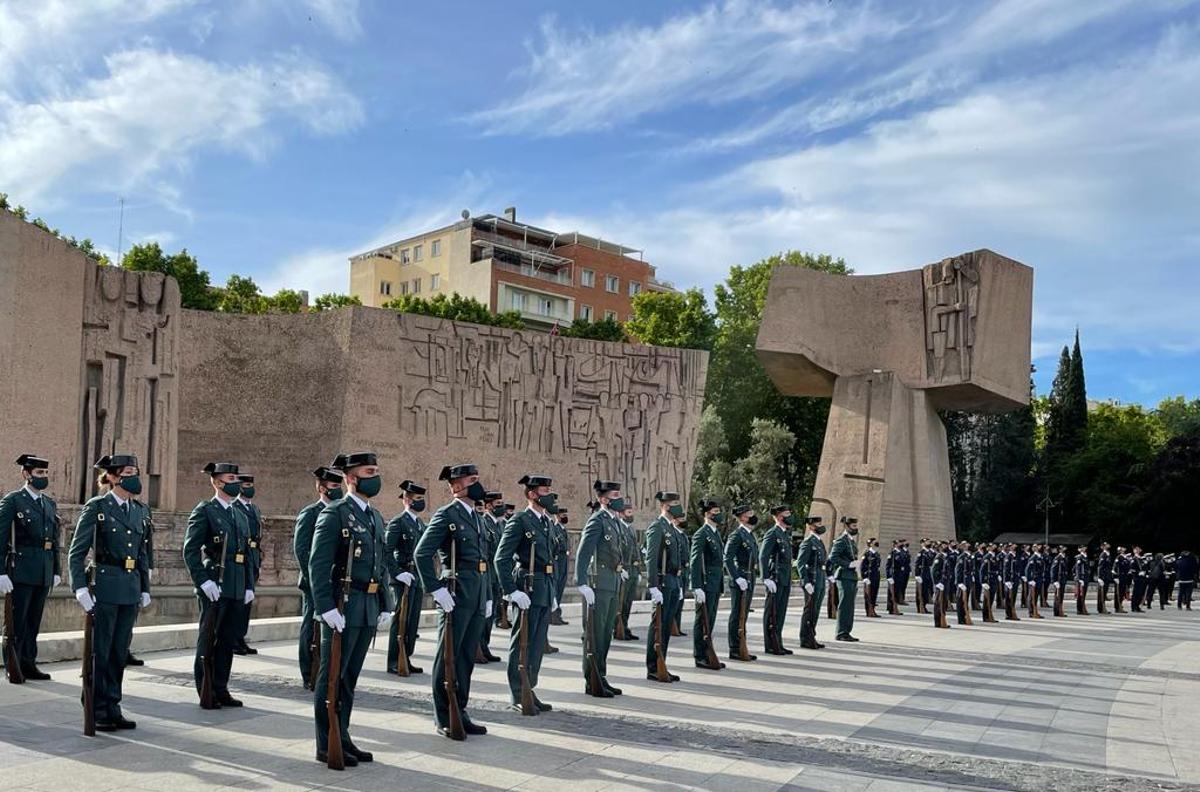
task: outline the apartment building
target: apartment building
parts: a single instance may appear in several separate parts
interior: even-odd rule
[[[657,280],[655,268],[643,260],[642,251],[575,232],[561,233],[518,222],[515,208],[510,207],[501,215],[465,216],[458,222],[351,257],[351,293],[359,297],[364,305],[381,306],[388,301],[407,294],[429,297],[441,293],[474,297],[494,311],[518,310],[529,326],[548,330],[556,324],[567,325],[578,317],[595,322],[609,317],[623,322],[631,316],[631,298],[642,290],[673,291],[671,284]]]

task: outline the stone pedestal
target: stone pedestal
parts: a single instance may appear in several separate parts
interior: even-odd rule
[[[859,518],[862,529],[859,540],[876,535],[884,548],[894,539],[905,538],[915,542],[921,538],[954,539],[955,533],[947,442],[944,426],[924,389],[909,388],[890,372],[840,377],[835,381],[832,403],[814,491],[812,512],[825,515],[828,523],[848,514]],[[831,541],[836,530],[825,534]]]

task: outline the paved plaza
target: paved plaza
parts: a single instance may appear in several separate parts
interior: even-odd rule
[[[737,664],[717,674],[692,667],[690,636],[673,640],[669,663],[683,682],[665,686],[644,680],[644,642],[616,642],[610,660],[610,680],[626,693],[613,701],[588,698],[581,689],[578,613],[569,613],[570,626],[552,628],[551,640],[562,652],[546,657],[539,693],[556,711],[526,719],[505,708],[508,696],[502,663],[475,669],[472,716],[490,728],[489,735],[454,744],[433,733],[429,673],[402,680],[384,673],[384,635],[370,654],[359,685],[352,731],[359,746],[375,753],[376,762],[337,774],[314,761],[311,695],[301,688],[292,641],[258,645],[259,656],[235,658],[232,693],[247,703],[243,710],[201,711],[191,684],[191,654],[179,651],[148,654],[146,667],[126,672],[124,711],[139,723],[137,731],[81,737],[77,662],[48,665],[54,680],[17,687],[0,682],[0,782],[5,790],[186,790],[223,788],[259,790],[542,789],[561,791],[640,789],[901,791],[923,789],[1086,790],[1200,789],[1200,615],[1173,610],[934,629],[930,617],[905,616],[856,621],[861,644],[834,643],[830,624],[822,620],[818,634],[828,649]],[[430,671],[435,629],[425,628],[414,661]],[[799,603],[794,601],[785,636],[797,645]],[[635,617],[634,632],[645,638],[647,617]],[[752,646],[761,648],[761,630],[752,623]]]

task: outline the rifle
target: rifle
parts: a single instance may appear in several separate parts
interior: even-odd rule
[[[590,695],[598,697],[603,696],[604,688],[596,662],[596,645],[594,604],[590,605],[584,600],[584,649],[587,662],[587,675],[585,681],[585,692]],[[596,579],[595,569],[596,560],[593,554],[589,581],[594,592]]]
[[[312,625],[312,634],[309,643],[310,660],[309,677],[308,683],[305,687],[309,690],[314,690],[319,672],[321,632],[321,622],[314,622]]]
[[[616,615],[614,627],[614,637],[618,639],[623,639],[626,633],[626,629],[623,617],[624,589],[625,583],[622,578],[619,583],[616,601]]]
[[[519,665],[521,714],[526,717],[538,714],[529,678],[529,608],[517,614],[520,620],[519,633]],[[532,599],[533,588],[532,583],[533,577],[536,573],[534,566],[535,561],[536,541],[531,539],[529,564],[526,571],[525,592]]]
[[[326,692],[326,710],[328,723],[327,746],[327,768],[337,770],[343,770],[345,766],[339,715],[339,698],[341,675],[342,633],[332,628]],[[348,540],[344,574],[336,608],[339,614],[344,614],[352,580],[352,557],[354,538]]]
[[[743,661],[749,661],[750,659],[746,638],[747,628],[748,608],[750,596],[750,590],[748,585],[746,590],[740,593],[739,623],[738,627],[739,643],[739,659]],[[754,562],[753,553],[751,553],[749,574],[753,580],[753,564]]]
[[[457,741],[466,740],[457,694],[454,657],[454,632],[452,611],[444,611],[443,632],[443,655],[444,675],[443,682],[447,698],[448,718],[448,729],[450,738]],[[450,563],[447,572],[447,579],[452,595],[457,594],[457,541],[451,537]]]
[[[663,601],[655,605],[654,618],[656,667],[655,672],[656,680],[660,682],[669,682],[671,678],[665,663],[664,640],[663,630],[668,628],[664,623],[663,617],[664,613],[665,595]],[[666,572],[666,557],[665,546],[660,551],[660,573],[659,584],[661,588],[665,588],[664,584]]]
[[[397,637],[397,654],[396,675],[407,678],[410,674],[410,670],[406,644],[406,625],[408,620],[410,592],[411,586],[406,584],[402,588],[400,594],[400,603],[393,617],[393,622],[397,627],[396,633]]]
[[[15,637],[14,608],[13,596],[11,592],[5,596],[4,615],[4,646],[3,655],[7,676],[10,683],[15,684],[21,684],[25,682],[25,678],[16,649]],[[11,579],[15,569],[16,552],[15,531],[15,519],[10,528],[11,532],[11,544],[6,557],[6,571]]]
[[[707,604],[696,603],[696,611],[700,618],[701,633],[705,648],[707,667],[713,670],[718,670],[722,667],[712,644],[711,631],[707,614]],[[707,581],[706,565],[703,548],[700,553],[701,571],[701,587],[702,591]]]
[[[200,692],[200,705],[202,709],[211,710],[218,706],[214,698],[213,682],[214,676],[214,654],[218,631],[219,614],[221,610],[219,596],[217,602],[210,602],[201,619],[200,632],[204,639],[205,651],[201,658],[202,664],[202,678]],[[217,585],[219,590],[222,589],[227,540],[222,532],[218,556],[218,568]]]
[[[94,639],[95,605],[95,570],[98,563],[98,542],[100,531],[100,522],[94,526],[92,553],[92,565],[87,574],[87,586],[89,594],[93,599],[93,608],[85,613],[84,622],[84,643],[81,674],[82,678],[83,734],[90,737],[95,736],[94,689],[96,661]]]

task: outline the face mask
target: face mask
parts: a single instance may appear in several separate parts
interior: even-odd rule
[[[326,497],[331,500],[341,500],[344,496],[344,492],[342,488],[338,487],[327,488],[325,492]]]
[[[486,487],[478,481],[475,481],[465,489],[465,495],[468,500],[477,501],[482,501],[487,492]]]
[[[229,497],[235,497],[241,494],[241,484],[235,481],[233,482],[226,482],[221,485],[221,491]]]
[[[814,532],[818,535],[821,535],[825,533],[827,529],[827,527],[823,525],[818,525],[814,528]]]
[[[425,511],[426,503],[424,499],[412,501],[409,507],[414,513],[419,513]]]
[[[567,525],[568,523],[568,517],[564,516],[563,516],[559,518],[559,521],[561,525]]]
[[[32,488],[39,491],[45,490],[48,486],[49,481],[48,477],[42,476],[36,476],[29,479],[29,483]]]
[[[242,487],[242,495],[248,499],[252,499],[255,495],[255,488],[252,486],[248,487]]]
[[[795,517],[792,515],[788,515],[784,517],[783,522],[786,526],[793,527],[795,524]]]
[[[133,495],[139,494],[142,490],[142,484],[139,475],[126,476],[121,477],[118,483],[121,488]]]
[[[634,524],[633,518],[622,518],[626,526],[632,528]]]
[[[713,523],[719,526],[724,524],[725,521],[725,517],[723,513],[718,513],[710,517]]]
[[[668,509],[668,514],[677,519],[683,518],[685,514],[683,506],[680,504],[673,504]]]
[[[758,519],[757,515],[753,515],[748,518],[747,524],[751,526],[756,526],[758,523]]]
[[[380,492],[382,485],[381,476],[375,474],[375,476],[363,478],[358,478],[355,488],[357,493],[368,498],[373,497]]]
[[[537,498],[537,504],[542,508],[548,510],[554,509],[556,504],[556,500],[553,495],[542,495]]]
[[[503,517],[505,515],[506,511],[505,507],[502,505],[491,508],[491,512],[492,516],[499,518]]]
[[[610,500],[608,504],[609,509],[614,512],[620,512],[624,510],[625,506],[625,501],[623,497],[619,497]]]
[[[849,526],[847,529],[848,533],[853,536],[858,534],[859,530],[856,526]]]

